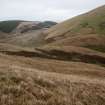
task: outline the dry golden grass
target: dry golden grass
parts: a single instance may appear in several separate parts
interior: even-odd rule
[[[91,79],[87,77],[82,76],[68,75],[55,73],[51,73],[43,71],[40,71],[36,69],[29,69],[24,67],[13,65],[5,66],[7,65],[1,66],[0,64],[0,105],[104,105],[105,103],[105,83],[104,79],[95,78]]]
[[[1,53],[0,54],[0,105],[104,105],[105,103],[105,68],[97,65],[82,63],[84,62],[76,62],[62,61],[51,59],[36,57],[27,57],[16,55],[8,55]],[[22,48],[9,45],[1,44],[1,51],[5,50],[15,52],[13,51],[17,52],[22,50],[27,51],[33,51],[35,50],[26,48],[22,49]],[[71,48],[73,51],[73,47],[69,48],[65,48],[66,47],[62,48],[66,51],[70,51]],[[49,50],[53,48],[52,46],[51,48],[47,48],[47,50]],[[86,50],[87,52],[91,50]]]
[[[82,60],[83,58],[84,57],[80,58],[80,60],[79,61],[81,60],[82,62],[75,61],[77,62],[70,62],[72,61],[71,59],[63,61],[65,60],[62,59],[61,61],[60,59],[58,60],[51,58],[50,59],[46,57],[47,56],[41,58],[40,56],[36,56],[36,50],[34,54],[34,50],[32,49],[24,49],[25,52],[23,53],[18,51],[24,50],[18,47],[15,50],[13,46],[10,47],[9,45],[10,48],[7,48],[7,52],[9,53],[6,53],[10,55],[6,55],[2,53],[0,53],[0,61],[3,66],[3,64],[10,65],[19,65],[24,67],[33,68],[34,68],[51,72],[54,72],[66,74],[81,75],[89,76],[94,77],[100,77],[100,76],[104,77],[104,72],[105,68],[103,67],[101,67],[97,65],[90,64],[84,63],[83,62],[85,61],[86,58],[84,58],[84,61]],[[86,55],[86,54],[92,56],[96,55],[97,56],[102,57],[104,60],[104,55],[105,54],[94,51],[82,48],[70,46],[68,47],[69,46],[59,47],[55,47],[56,46],[52,47],[48,48],[50,47],[45,48],[47,47],[41,48],[45,50],[45,51],[49,51],[53,49],[60,50],[62,51],[63,50],[68,53],[77,52],[81,54]],[[7,47],[3,46],[4,48],[4,52],[6,49],[6,48]],[[91,64],[91,60],[94,60],[90,58],[89,59],[89,60]],[[58,56],[62,58],[64,56],[60,56],[61,54]],[[75,59],[79,58],[74,57]],[[96,60],[98,61],[98,59],[94,59]],[[40,54],[40,52],[37,52],[38,53]],[[80,69],[83,68],[83,70]],[[31,55],[32,52],[32,57]],[[52,56],[54,56],[53,54]],[[2,46],[1,47],[2,49]]]
[[[93,45],[98,46],[96,45],[105,46],[105,36],[104,35],[90,34],[84,34],[82,35],[70,36],[66,38],[64,38],[60,40],[55,41],[52,43],[45,45],[48,46],[59,46],[57,45],[62,46],[71,46],[69,45],[76,46],[82,46]]]

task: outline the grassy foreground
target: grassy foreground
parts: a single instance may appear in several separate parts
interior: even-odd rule
[[[4,66],[0,67],[0,104],[3,105],[104,105],[105,103],[105,82],[97,79],[92,79],[92,80],[88,78],[76,76],[70,75],[72,76],[54,73],[50,73],[46,72],[38,71],[35,69],[28,69],[16,66],[6,67],[7,66],[2,67]],[[1,70],[4,69],[5,69],[5,71]]]

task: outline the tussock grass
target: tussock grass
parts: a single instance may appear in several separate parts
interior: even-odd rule
[[[86,82],[83,78],[84,82],[78,81],[79,79],[77,76],[74,80],[73,78],[68,76],[68,79],[65,74],[63,79],[62,77],[63,76],[59,74],[55,75],[57,74],[46,73],[30,69],[22,68],[21,67],[17,68],[5,67],[5,68],[4,72],[0,67],[0,104],[3,105],[104,105],[105,101],[105,85],[98,82],[95,83],[94,81],[90,80],[92,82]]]

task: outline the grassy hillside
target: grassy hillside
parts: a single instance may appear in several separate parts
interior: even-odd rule
[[[78,16],[72,19],[66,21],[51,28],[46,31],[49,26],[56,24],[49,21],[42,23],[24,22],[20,24],[19,20],[18,22],[10,21],[12,22],[1,22],[1,30],[5,32],[0,32],[0,105],[105,105],[105,46],[105,34],[104,36],[105,30],[104,24],[105,16],[104,18],[105,10],[105,6],[104,6],[83,15]],[[13,29],[15,32],[10,33]],[[39,30],[32,30],[37,29]]]
[[[4,21],[0,22],[0,31],[7,32],[5,33],[10,33],[12,31],[19,25],[21,21],[17,21],[13,20],[15,21]]]
[[[105,35],[91,34],[87,34],[83,35],[78,35],[67,37],[68,38],[62,37],[59,41],[57,38],[57,40],[52,42],[52,43],[47,44],[46,46],[78,46],[76,47],[80,46],[78,47],[83,47],[91,49],[102,52],[105,52]]]
[[[95,9],[91,11],[84,14],[80,15],[68,20],[54,26],[46,31],[45,32],[47,35],[45,39],[48,43],[51,43],[45,46],[72,46],[70,45],[75,46],[83,47],[87,48],[101,52],[105,52],[105,6],[101,6],[101,7]]]
[[[95,33],[100,34],[105,34],[105,6],[101,6],[103,7],[100,7],[96,9],[84,14],[73,18],[62,23],[58,24],[50,29],[46,32],[49,35],[45,38],[48,39],[53,38],[58,36],[67,35],[73,35],[77,33],[82,34],[91,34]]]

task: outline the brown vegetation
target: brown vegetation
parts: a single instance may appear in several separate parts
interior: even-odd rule
[[[32,30],[28,32],[19,34],[5,34],[0,31],[0,105],[105,105],[105,48],[105,37],[103,33],[104,31],[103,26],[104,28],[104,21],[101,21],[101,24],[98,24],[97,23],[97,16],[100,23],[101,17],[105,11],[105,6],[103,6],[86,14],[82,15],[57,25],[53,27],[45,32],[44,30],[32,31]],[[98,12],[102,15],[97,15]],[[97,33],[103,30],[102,33]],[[96,24],[89,24],[96,22]],[[84,18],[86,19],[84,22]],[[96,21],[95,19],[96,16]],[[100,30],[95,30],[98,29]]]

